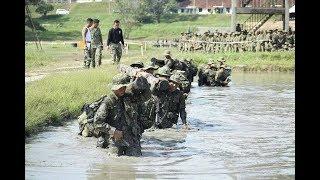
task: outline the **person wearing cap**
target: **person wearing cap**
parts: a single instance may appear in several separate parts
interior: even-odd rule
[[[91,41],[91,57],[92,55],[91,62],[92,60],[91,64],[94,69],[96,65],[96,60],[99,67],[101,64],[101,58],[102,54],[103,46],[102,36],[100,28],[98,27],[99,25],[99,20],[94,18],[92,26],[90,27]],[[90,61],[87,65],[87,68],[91,67],[90,66]]]
[[[122,56],[122,50],[125,44],[124,45],[123,33],[122,29],[120,27],[120,21],[118,20],[114,20],[113,25],[113,27],[109,30],[108,35],[107,43],[108,49],[111,49],[113,64],[117,64],[119,63]]]
[[[215,82],[214,86],[226,86],[230,80],[231,79],[227,79],[229,78],[225,76],[227,76],[226,65],[223,64],[223,66],[222,64],[216,74],[215,78]]]
[[[187,76],[188,81],[189,79],[190,84],[192,83],[194,78],[197,74],[198,70],[197,66],[196,66],[192,63],[192,59],[188,60],[186,59],[182,60],[186,63],[187,67],[187,73],[188,71]]]
[[[82,32],[82,41],[83,41],[85,45],[84,46],[84,67],[87,67],[87,63],[90,63],[91,61],[91,52],[90,54],[91,45],[90,47],[91,42],[91,38],[90,29],[88,29],[92,26],[93,22],[93,19],[89,18],[86,21],[86,25],[83,27]]]
[[[165,50],[164,54],[165,58],[164,62],[166,66],[167,65],[170,69],[172,69],[174,65],[174,61],[171,56],[171,51],[169,50]]]
[[[188,94],[190,91],[191,87],[191,83],[188,79],[188,72],[179,70],[175,70],[171,73],[174,73],[170,76],[171,80],[172,78],[179,82],[179,89],[184,93]]]
[[[220,57],[219,60],[216,60],[220,63],[219,66],[224,65],[226,61],[224,57]]]
[[[153,127],[161,129],[170,128],[175,124],[177,124],[177,122],[180,115],[180,119],[181,118],[185,128],[189,128],[187,126],[186,120],[185,101],[185,97],[183,94],[183,92],[178,89],[179,84],[180,83],[176,81],[176,79],[171,78],[167,78],[171,76],[170,75],[168,71],[160,71],[162,72],[158,74],[168,79],[169,85],[168,89],[165,93],[159,94],[155,96],[156,110],[155,109],[156,114],[156,118],[155,123]]]
[[[108,144],[109,139],[110,135],[114,146],[116,147],[118,156],[124,155],[133,156],[141,156],[141,147],[137,140],[136,136],[139,136],[140,130],[138,124],[130,122],[133,120],[128,115],[128,108],[132,109],[126,105],[128,103],[126,99],[126,89],[129,85],[130,81],[130,78],[127,74],[119,73],[113,77],[112,82],[112,88],[111,86],[112,93],[103,99],[103,101],[100,106],[95,115],[94,118],[95,129],[103,134],[98,138],[98,144]],[[105,145],[100,147],[106,147]]]
[[[187,115],[185,109],[186,106],[185,103],[186,94],[180,89],[177,87],[181,87],[181,80],[176,76],[171,76],[169,80],[169,94],[170,100],[168,106],[169,106],[167,114],[167,118],[163,119],[168,123],[162,122],[162,127],[171,127],[175,124],[176,126],[178,121],[179,115],[182,121],[184,129],[189,129],[187,123],[186,119]]]
[[[139,69],[144,67],[144,63],[140,61],[138,61],[133,63],[130,65],[130,66],[134,68],[138,68]]]

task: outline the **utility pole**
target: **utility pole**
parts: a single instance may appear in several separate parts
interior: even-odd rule
[[[236,0],[231,0],[231,8],[232,12],[231,19],[231,31],[234,32],[235,32],[236,28]]]
[[[289,2],[288,0],[284,0],[284,4],[285,12],[283,20],[284,26],[284,31],[287,32],[288,32],[289,28]]]

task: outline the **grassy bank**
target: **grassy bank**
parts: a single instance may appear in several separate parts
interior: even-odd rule
[[[25,129],[27,134],[32,134],[49,124],[59,124],[63,119],[78,116],[81,108],[85,102],[91,102],[95,100],[99,97],[108,93],[109,89],[107,86],[116,71],[114,67],[107,67],[109,68],[75,72],[64,74],[52,75],[41,80],[28,84],[25,89],[26,93],[25,101],[26,123]]]
[[[209,59],[216,60],[220,58],[220,57],[224,57],[227,61],[226,63],[236,71],[295,71],[295,51],[287,51],[285,52],[255,52],[233,53],[230,52],[226,53],[209,54],[203,53],[178,53],[179,59],[186,58],[192,58],[197,65],[208,62]]]

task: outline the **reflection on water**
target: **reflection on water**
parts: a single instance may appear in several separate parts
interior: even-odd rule
[[[195,83],[188,98],[187,107],[188,119],[193,129],[187,132],[180,129],[161,130],[143,133],[142,146],[143,157],[139,158],[131,157],[117,157],[108,149],[95,148],[96,139],[92,138],[83,138],[77,135],[78,128],[76,121],[68,122],[64,127],[54,127],[48,132],[42,133],[28,140],[25,145],[26,157],[26,179],[33,179],[165,179],[169,178],[190,179],[294,179],[295,171],[295,139],[294,96],[295,92],[294,81],[294,74],[274,73],[251,74],[247,73],[233,73],[232,84],[228,87],[223,88],[217,87],[197,87]]]

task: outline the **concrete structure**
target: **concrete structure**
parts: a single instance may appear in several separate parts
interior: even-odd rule
[[[251,16],[241,24],[242,28],[243,29],[254,32],[257,30],[274,15],[282,15],[283,25],[283,30],[288,31],[289,29],[289,11],[290,5],[289,0],[232,0],[232,11],[234,11],[234,13],[232,13],[231,22],[231,29],[234,30],[236,26],[237,22],[236,18],[237,14],[251,14]],[[295,1],[291,0],[290,2],[294,5]]]

